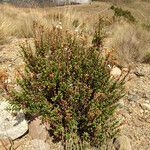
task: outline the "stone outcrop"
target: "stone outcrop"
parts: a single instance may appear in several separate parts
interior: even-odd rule
[[[26,133],[28,129],[28,124],[26,120],[25,119],[24,114],[20,111],[15,113],[15,117],[12,113],[13,112],[8,111],[7,108],[11,106],[10,105],[8,102],[4,101],[0,101],[0,113],[1,111],[0,116],[0,138],[9,138],[13,140],[14,140],[20,137]]]

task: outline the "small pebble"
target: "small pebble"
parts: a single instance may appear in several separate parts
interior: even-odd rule
[[[144,112],[141,108],[140,113],[142,114]]]
[[[147,100],[144,102],[149,104],[149,100]]]
[[[5,79],[5,83],[11,83],[11,79],[7,79],[6,81]]]
[[[142,105],[141,103],[141,108],[142,106],[143,110],[147,110],[150,111],[150,104],[144,103]]]
[[[13,64],[9,64],[8,67],[11,67],[12,65]]]

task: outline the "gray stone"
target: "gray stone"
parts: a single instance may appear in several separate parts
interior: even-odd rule
[[[6,109],[11,106],[10,105],[9,103],[5,101],[1,101],[0,104],[0,113],[1,111],[0,116],[0,137],[3,138],[9,138],[13,140],[14,140],[20,137],[26,133],[28,129],[28,124],[26,120],[25,119],[23,112],[19,111],[15,113],[16,115],[14,116],[11,111],[6,110]]]
[[[128,93],[128,97],[127,97],[129,101],[138,101],[140,98],[137,92],[138,91],[129,91]]]
[[[138,76],[146,76],[150,75],[150,71],[146,68],[148,67],[139,66],[135,68],[134,73]]]
[[[127,136],[123,135],[121,136],[119,136],[114,143],[115,149],[118,150],[132,150],[130,142],[130,140]]]
[[[131,101],[135,101],[139,100],[139,97],[136,95],[128,95],[128,100]]]

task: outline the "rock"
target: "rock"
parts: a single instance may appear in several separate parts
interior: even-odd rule
[[[140,112],[141,114],[144,113],[143,109],[140,109]]]
[[[46,140],[49,136],[48,132],[46,128],[42,123],[42,122],[39,118],[35,118],[29,125],[29,135],[30,135],[32,139],[40,139],[44,141],[46,141]]]
[[[141,105],[142,109],[145,110],[146,110],[150,111],[150,104],[144,103],[142,104]]]
[[[148,68],[140,65],[134,69],[134,73],[138,76],[146,76],[150,75],[150,71],[147,69]]]
[[[9,138],[13,140],[14,140],[20,137],[26,133],[28,129],[28,125],[25,119],[23,112],[19,111],[21,112],[16,112],[16,116],[13,116],[11,112],[7,110],[6,109],[11,106],[10,105],[9,103],[5,101],[1,101],[0,104],[0,113],[1,111],[0,116],[0,137],[3,138]]]
[[[50,145],[46,143],[42,140],[38,139],[34,139],[34,140],[29,141],[24,144],[25,145],[20,146],[17,150],[52,150],[50,147]]]
[[[138,93],[134,91],[129,91],[128,94],[128,100],[131,101],[137,101],[141,98],[138,96]]]
[[[136,101],[140,98],[136,95],[128,95],[128,100],[131,101]]]
[[[145,100],[145,103],[149,104],[150,102],[149,100]]]
[[[122,72],[121,71],[118,67],[114,66],[111,71],[111,73],[110,71],[111,76],[115,77],[115,78],[120,76]]]
[[[115,140],[114,145],[116,150],[132,150],[130,143],[130,140],[127,136],[123,135],[121,136],[120,136]]]
[[[146,74],[144,73],[140,70],[135,70],[135,73],[134,71],[135,75],[140,76],[144,76]]]
[[[9,64],[8,67],[11,67],[12,65],[13,64]]]
[[[6,81],[5,79],[5,83],[11,83],[11,79],[7,79]]]
[[[136,106],[136,104],[135,103],[131,103],[131,105],[134,109]]]

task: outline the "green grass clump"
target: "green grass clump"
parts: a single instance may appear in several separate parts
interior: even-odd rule
[[[92,146],[100,148],[109,139],[113,139],[118,131],[118,121],[115,117],[114,114],[118,106],[117,101],[124,96],[124,78],[122,79],[115,80],[110,76],[110,72],[107,65],[107,60],[102,59],[101,51],[99,50],[101,42],[100,33],[102,32],[96,31],[93,38],[92,44],[88,46],[86,37],[82,34],[74,33],[69,33],[69,31],[64,31],[60,24],[59,25],[50,30],[49,30],[37,25],[35,26],[34,49],[27,43],[21,47],[24,60],[26,64],[25,73],[20,73],[20,79],[17,80],[18,85],[21,87],[21,91],[15,91],[11,92],[11,102],[13,106],[13,109],[22,109],[27,114],[32,117],[40,116],[45,121],[49,122],[50,128],[49,132],[56,141],[62,141],[65,150],[67,148],[67,144],[69,140],[73,141],[72,145],[79,145],[85,141]],[[101,28],[97,28],[98,31]]]
[[[150,31],[150,24],[148,23],[144,23],[143,22],[142,27],[148,31]]]

